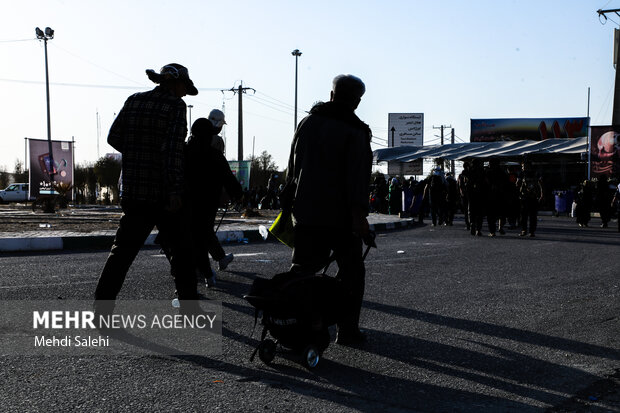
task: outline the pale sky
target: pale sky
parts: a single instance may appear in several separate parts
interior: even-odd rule
[[[367,91],[356,113],[373,129],[373,149],[381,148],[388,136],[388,113],[424,113],[424,144],[439,143],[437,126],[453,126],[458,142],[469,142],[470,118],[575,117],[587,116],[589,86],[591,125],[609,125],[613,101],[614,71],[612,63],[613,29],[619,27],[620,17],[612,14],[603,26],[596,10],[620,8],[620,0],[573,0],[365,1],[249,1],[38,0],[7,2],[0,16],[0,165],[12,172],[16,159],[24,159],[24,137],[47,139],[44,57],[43,43],[35,39],[35,27],[53,27],[56,37],[48,42],[52,139],[76,141],[76,162],[93,161],[112,150],[105,141],[111,122],[128,95],[154,87],[145,74],[145,69],[156,69],[172,61],[186,66],[200,94],[184,99],[192,108],[192,120],[207,116],[211,108],[224,108],[226,116],[227,159],[237,159],[238,119],[238,97],[222,90],[242,85],[256,90],[243,96],[244,155],[259,154],[264,150],[270,153],[281,170],[286,167],[294,125],[295,58],[290,53],[299,48],[298,121],[316,100],[328,100],[332,77],[343,72],[357,75],[366,83]],[[98,151],[97,112],[101,127]]]

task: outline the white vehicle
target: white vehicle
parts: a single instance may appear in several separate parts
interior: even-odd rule
[[[29,197],[29,183],[15,183],[10,185],[4,190],[0,191],[0,203],[11,202],[20,202],[27,201]]]

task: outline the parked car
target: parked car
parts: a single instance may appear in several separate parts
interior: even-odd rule
[[[15,183],[10,185],[5,189],[0,192],[0,203],[11,202],[23,202],[29,199],[29,183]]]

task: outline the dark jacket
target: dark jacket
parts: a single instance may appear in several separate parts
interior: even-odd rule
[[[186,171],[187,193],[190,202],[211,208],[218,205],[223,187],[232,199],[239,199],[242,195],[242,189],[240,184],[232,172],[228,163],[222,152],[213,147],[209,138],[197,137],[191,136],[186,146]]]
[[[369,188],[372,165],[372,152],[370,146],[371,130],[352,111],[334,102],[316,104],[308,116],[301,121],[293,139],[289,161],[289,183],[296,186],[293,203],[293,215],[297,224],[313,226],[345,228],[350,226],[353,211],[357,210],[367,215],[369,206]]]

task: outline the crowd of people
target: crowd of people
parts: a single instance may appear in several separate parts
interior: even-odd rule
[[[359,328],[359,318],[364,290],[365,269],[362,254],[362,242],[368,242],[368,198],[372,158],[370,145],[371,131],[354,113],[365,91],[365,84],[353,75],[340,75],[333,79],[329,102],[318,102],[300,123],[293,138],[286,181],[282,189],[275,173],[271,176],[264,195],[244,195],[223,154],[223,142],[219,134],[225,121],[222,111],[214,110],[209,117],[196,119],[187,140],[186,103],[181,99],[187,95],[197,95],[198,91],[184,66],[173,63],[163,66],[160,71],[146,70],[147,77],[157,85],[153,90],[132,95],[126,101],[110,129],[107,142],[122,154],[122,184],[121,205],[123,212],[114,241],[95,290],[95,313],[111,315],[128,271],[140,249],[155,226],[159,229],[158,240],[169,260],[181,313],[199,313],[197,282],[207,280],[207,284],[215,282],[209,255],[224,269],[232,260],[232,254],[225,254],[214,233],[214,222],[223,187],[229,197],[243,203],[258,201],[270,208],[282,207],[293,218],[295,235],[290,276],[314,274],[328,263],[333,253],[338,266],[337,278],[343,287],[342,312],[338,319],[338,343],[348,345],[365,341],[365,335]],[[280,189],[289,194],[285,199],[277,194]],[[332,176],[342,177],[337,183]]]
[[[524,160],[518,173],[503,167],[498,159],[490,159],[485,163],[477,158],[463,163],[463,171],[456,178],[452,172],[445,173],[440,162],[431,170],[430,174],[419,181],[412,177],[407,180],[391,177],[388,182],[381,174],[374,175],[370,197],[370,211],[385,214],[404,214],[416,218],[416,223],[423,223],[425,218],[430,217],[432,226],[443,225],[449,226],[453,225],[455,214],[460,211],[464,216],[466,229],[474,236],[481,236],[485,219],[490,237],[506,233],[506,229],[520,229],[519,235],[534,237],[537,227],[537,215],[546,193],[543,184],[543,178],[533,170],[531,162]],[[606,176],[602,175],[593,180],[584,181],[574,192],[561,191],[560,195],[574,201],[571,213],[580,227],[587,227],[593,211],[599,212],[603,228],[607,228],[616,206],[620,210],[620,185],[611,184]]]

